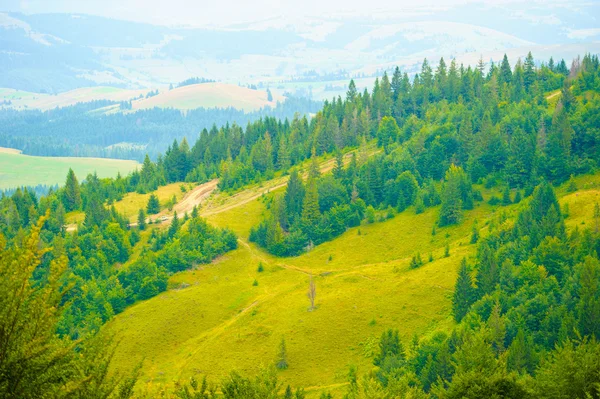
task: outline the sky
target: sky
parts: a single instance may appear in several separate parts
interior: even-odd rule
[[[372,18],[383,18],[392,16],[396,18],[406,18],[469,6],[510,8],[514,16],[528,22],[550,24],[559,24],[560,9],[568,7],[572,10],[580,7],[583,11],[588,4],[599,2],[592,0],[407,0],[372,0],[367,2],[361,0],[227,0],[45,0],[1,0],[5,5],[0,8],[6,11],[16,11],[29,14],[38,13],[81,13],[162,25],[177,26],[225,26],[276,18],[293,21],[307,17],[315,17],[368,16]],[[533,8],[547,10],[542,13],[528,12]]]

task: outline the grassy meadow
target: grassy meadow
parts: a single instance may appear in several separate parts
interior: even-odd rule
[[[0,148],[0,189],[4,189],[25,186],[34,186],[39,184],[52,185],[64,185],[68,169],[72,168],[80,181],[84,179],[88,174],[96,172],[101,177],[116,177],[118,173],[125,175],[140,165],[134,161],[103,158],[69,157],[43,157],[24,155],[12,149]]]
[[[356,365],[362,374],[371,369],[381,333],[387,328],[397,328],[407,349],[415,335],[419,338],[429,337],[434,331],[449,330],[454,323],[451,313],[451,299],[458,265],[463,256],[473,261],[475,246],[469,243],[475,219],[483,237],[487,234],[489,223],[506,219],[509,224],[524,203],[507,206],[492,206],[487,203],[491,196],[502,197],[498,189],[488,190],[478,185],[485,200],[466,213],[461,225],[434,229],[440,207],[428,209],[417,216],[412,207],[386,221],[382,211],[377,222],[350,229],[339,237],[297,257],[283,258],[272,256],[248,241],[249,229],[260,221],[269,197],[283,192],[282,177],[272,180],[232,194],[216,192],[201,207],[201,212],[212,225],[232,228],[239,237],[238,248],[208,265],[172,275],[167,291],[152,299],[135,304],[109,322],[104,329],[115,334],[119,342],[114,359],[114,370],[128,370],[143,361],[142,374],[137,389],[154,394],[159,390],[174,390],[175,383],[193,376],[207,375],[214,382],[234,370],[253,375],[262,367],[273,363],[282,337],[286,340],[289,368],[278,373],[283,384],[306,387],[309,397],[316,397],[325,390],[339,395],[345,391],[346,377],[350,365]],[[577,192],[569,191],[566,184],[557,189],[561,204],[568,211],[567,226],[571,229],[592,219],[594,204],[600,200],[600,174],[576,178]],[[129,194],[115,207],[133,218],[149,194]],[[183,195],[177,184],[161,188],[157,193],[162,202],[175,194],[179,200]],[[310,276],[315,279],[317,287],[316,310],[310,311],[307,293]],[[417,269],[409,269],[410,259],[419,252],[425,264]],[[263,263],[264,272],[257,272],[258,264]],[[148,230],[143,234],[142,242],[147,241]],[[445,256],[446,244],[450,249],[450,256]],[[150,228],[166,228],[166,224]]]

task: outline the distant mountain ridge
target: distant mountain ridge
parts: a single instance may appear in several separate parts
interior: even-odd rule
[[[400,65],[412,73],[424,57],[437,58],[441,56],[459,59],[467,54],[482,56],[487,61],[498,53],[511,50],[516,58],[535,48],[535,55],[544,58],[543,48],[550,44],[559,46],[579,43],[592,52],[600,51],[600,44],[592,37],[584,37],[539,24],[537,29],[548,37],[546,41],[539,34],[520,35],[523,30],[506,25],[498,25],[483,17],[479,26],[469,23],[459,15],[448,12],[414,20],[392,18],[379,20],[350,17],[333,20],[325,17],[290,21],[274,19],[223,28],[187,28],[159,26],[86,15],[66,14],[40,14],[0,13],[0,87],[37,92],[56,93],[83,87],[101,85],[137,89],[167,85],[195,76],[233,84],[265,83],[274,85],[314,70],[322,74],[343,70],[351,76],[358,73],[372,74],[389,64]]]

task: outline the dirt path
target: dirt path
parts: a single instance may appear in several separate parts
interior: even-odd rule
[[[191,213],[194,207],[202,204],[202,202],[209,198],[213,192],[213,191],[217,189],[218,179],[214,179],[206,183],[199,185],[187,193],[182,200],[177,203],[170,212],[168,209],[163,210],[157,214],[148,218],[154,221],[158,220],[162,224],[171,220],[173,216],[173,212],[177,212],[180,218],[185,213]],[[131,228],[137,226],[137,222],[128,224]]]
[[[267,182],[264,186],[260,187],[255,193],[244,198],[244,195],[248,195],[248,190],[244,190],[229,197],[226,200],[228,204],[216,206],[214,209],[207,209],[200,214],[204,217],[209,216],[227,211],[246,204],[256,199],[269,192],[286,186],[290,176],[285,176]],[[319,165],[321,173],[326,173],[334,169],[336,160],[334,158],[323,162]],[[345,154],[343,158],[344,165],[350,164],[352,153],[358,152],[358,150],[354,150]],[[301,174],[304,179],[308,176],[308,167],[303,169]],[[382,150],[377,149],[369,152],[369,156],[376,154]]]

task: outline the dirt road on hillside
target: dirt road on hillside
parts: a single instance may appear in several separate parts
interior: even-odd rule
[[[202,202],[209,198],[213,191],[217,189],[218,179],[214,179],[206,183],[199,185],[187,193],[182,200],[175,204],[172,211],[166,209],[155,215],[152,215],[149,219],[163,223],[171,220],[175,211],[178,213],[179,217],[183,216],[186,212],[190,214],[195,206],[200,206]],[[130,228],[137,226],[137,222],[129,224]]]
[[[258,190],[249,195],[247,190],[235,194],[227,198],[227,204],[221,205],[201,211],[202,216],[208,216],[224,212],[248,203],[271,191],[276,190],[287,185],[290,176],[285,176],[268,182]],[[330,159],[320,164],[320,169],[321,173],[326,173],[332,170],[335,166],[335,157],[334,159]],[[352,155],[350,155],[358,150],[353,150],[344,155],[343,162],[345,166],[350,162]],[[308,175],[308,171],[303,169],[301,175],[306,179]],[[381,151],[380,150],[376,150],[369,153],[369,156],[371,156]]]

